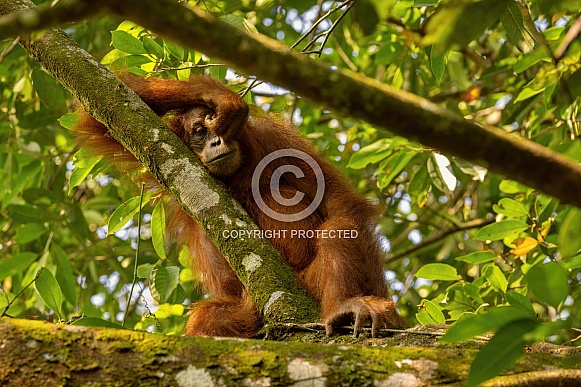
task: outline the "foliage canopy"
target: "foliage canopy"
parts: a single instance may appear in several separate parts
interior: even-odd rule
[[[390,262],[385,273],[404,317],[414,324],[457,322],[443,340],[458,341],[490,331],[497,334],[476,358],[474,370],[468,381],[474,385],[506,368],[527,343],[548,338],[560,344],[578,340],[581,312],[579,304],[581,272],[581,209],[559,203],[557,199],[491,173],[484,168],[453,157],[328,110],[273,85],[261,84],[245,94],[248,102],[293,121],[327,158],[346,173],[356,187],[384,210],[379,231]],[[185,305],[203,297],[192,285],[192,274],[186,267],[186,252],[163,241],[164,208],[150,204],[151,195],[140,199],[136,184],[127,176],[110,175],[107,164],[77,148],[69,131],[76,118],[69,93],[24,52],[16,40],[0,41],[0,279],[5,297],[0,297],[0,310],[11,316],[41,315],[53,321],[83,315],[168,334],[179,334],[183,330]],[[333,2],[296,1],[292,2],[233,0],[200,3],[210,12],[229,23],[252,34],[265,34],[336,68],[346,68],[430,100],[476,123],[499,126],[517,138],[525,138],[581,162],[581,41],[573,26],[580,24],[581,3],[577,0],[454,0],[368,0]],[[102,17],[68,25],[66,33],[110,69],[184,80],[192,74],[207,74],[225,81],[235,90],[244,91],[254,78],[252,74],[240,74],[200,52],[186,49],[133,23]],[[137,291],[129,306],[126,299],[132,282],[136,245],[140,235]],[[499,348],[514,347],[498,359]],[[515,162],[509,154],[497,163]],[[132,219],[137,215],[142,219],[141,230]]]

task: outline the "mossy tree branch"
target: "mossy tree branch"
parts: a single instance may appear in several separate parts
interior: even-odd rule
[[[101,386],[140,385],[188,386],[239,385],[258,386],[273,385],[319,386],[342,385],[460,385],[465,378],[472,360],[480,345],[472,341],[461,346],[436,343],[437,335],[429,335],[428,327],[418,332],[411,331],[384,339],[374,339],[371,346],[324,345],[307,343],[169,336],[126,330],[81,327],[35,321],[1,318],[0,323],[0,343],[3,355],[0,364],[0,385],[87,385],[97,383]],[[528,352],[504,375],[491,380],[488,385],[517,386],[544,385],[574,385],[581,377],[581,370],[575,369],[573,356],[579,356],[575,348],[552,346],[548,353]],[[332,340],[321,333],[308,333],[309,338],[323,343]],[[344,344],[355,342],[351,337],[333,338]]]
[[[318,319],[317,304],[307,295],[293,272],[267,240],[258,238],[247,239],[222,237],[224,230],[258,229],[251,218],[207,172],[196,157],[146,104],[137,95],[75,43],[61,29],[49,29],[39,40],[27,35],[21,35],[19,44],[79,100],[87,112],[110,128],[110,134],[143,163],[167,190],[177,198],[181,205],[201,226],[226,258],[255,301],[266,325],[287,322],[311,322]],[[34,8],[34,4],[28,0],[0,0],[0,15]]]

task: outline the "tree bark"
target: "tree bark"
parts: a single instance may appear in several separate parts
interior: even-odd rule
[[[61,29],[49,29],[39,40],[27,35],[21,35],[20,43],[39,63],[80,101],[86,111],[110,128],[110,134],[143,163],[166,189],[176,197],[184,209],[197,221],[223,254],[254,300],[265,325],[280,323],[314,322],[318,319],[317,305],[306,293],[292,269],[265,238],[223,238],[223,231],[237,231],[241,229],[259,230],[253,221],[243,209],[208,173],[197,158],[183,143],[141,99],[74,42]],[[28,0],[0,0],[0,15],[34,8],[34,4]]]
[[[432,335],[430,331],[408,332],[382,339],[360,339],[361,345],[336,345],[355,342],[351,337],[326,338],[323,333],[309,333],[310,337],[336,344],[325,345],[290,342],[169,336],[126,330],[91,328],[24,320],[1,318],[0,323],[0,347],[3,351],[0,366],[0,385],[5,386],[41,385],[48,386],[97,384],[101,386],[216,386],[284,386],[367,385],[384,386],[459,385],[468,373],[471,360],[478,350],[478,344],[472,342],[461,347],[436,343],[439,331]],[[552,353],[527,352],[505,375],[491,380],[488,385],[516,386],[549,385],[572,385],[581,381],[581,371],[572,364],[567,365],[567,358],[555,348]],[[419,343],[420,347],[413,347],[408,343]]]

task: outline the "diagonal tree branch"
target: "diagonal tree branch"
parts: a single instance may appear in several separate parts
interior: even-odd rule
[[[266,239],[222,238],[222,231],[238,229],[243,225],[252,230],[258,229],[251,218],[208,173],[194,154],[185,145],[137,95],[75,43],[61,29],[50,29],[39,40],[27,35],[20,35],[20,45],[77,98],[87,112],[110,128],[110,134],[141,161],[161,183],[167,189],[177,198],[181,205],[201,226],[212,241],[216,244],[253,298],[266,324],[273,324],[285,322],[311,322],[318,319],[317,306],[304,290],[292,270]],[[34,4],[28,0],[0,0],[0,15],[33,8]]]
[[[199,9],[188,9],[170,0],[128,0],[121,2],[105,0],[109,12],[131,20],[159,34],[225,62],[242,71],[255,74],[266,80],[291,90],[303,96],[349,116],[361,119],[400,135],[447,153],[486,167],[495,172],[556,197],[565,203],[581,206],[581,165],[566,157],[533,142],[490,126],[483,127],[445,110],[427,100],[347,70],[335,70],[325,63],[315,61],[285,47],[277,41],[261,36],[251,36]]]

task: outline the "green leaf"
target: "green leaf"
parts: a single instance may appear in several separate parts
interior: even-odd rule
[[[386,160],[379,165],[378,170],[379,174],[378,179],[378,184],[379,188],[383,189],[387,187],[401,172],[408,164],[414,157],[416,153],[413,151],[406,151],[402,150],[395,153]]]
[[[85,179],[93,170],[93,169],[102,158],[102,156],[93,156],[89,154],[87,150],[81,149],[75,154],[75,158],[74,165],[75,163],[75,168],[71,173],[69,180],[69,194],[71,194],[73,189],[85,180]]]
[[[34,87],[42,101],[53,110],[62,112],[66,111],[67,105],[62,86],[56,82],[54,78],[45,71],[38,69],[34,69],[32,73],[32,78]]]
[[[165,303],[171,296],[178,284],[179,280],[179,268],[174,266],[166,268],[160,265],[158,268],[153,270],[152,275],[153,280],[151,286],[151,292],[154,299],[160,303]]]
[[[559,232],[559,250],[564,259],[566,259],[575,255],[581,250],[581,210],[577,208],[571,208],[565,219]]]
[[[544,87],[537,90],[534,89],[529,87],[525,87],[518,95],[514,101],[514,103],[520,102],[530,98],[544,91]]]
[[[408,189],[408,193],[412,196],[420,196],[420,198],[423,198],[423,195],[419,195],[424,193],[428,190],[430,186],[430,182],[428,174],[428,170],[427,166],[422,165],[418,169],[413,176],[409,184]]]
[[[133,55],[147,54],[142,42],[138,39],[131,35],[125,31],[118,30],[111,32],[112,36],[112,43],[114,47],[123,52]]]
[[[463,256],[457,257],[456,260],[465,262],[473,264],[480,264],[490,262],[494,260],[498,256],[496,253],[489,251],[479,251]]]
[[[183,308],[182,304],[187,297],[186,291],[185,290],[182,285],[178,283],[175,290],[174,291],[171,296],[167,301],[168,303],[175,304],[180,304],[178,305],[174,305]],[[182,313],[178,314],[182,316]]]
[[[500,292],[505,293],[507,289],[508,282],[502,271],[495,265],[489,265],[484,268],[483,274],[493,287]]]
[[[539,324],[532,320],[526,319],[511,322],[501,328],[496,334],[477,354],[472,363],[468,377],[465,383],[466,386],[478,386],[483,382],[499,374],[513,365],[523,352],[523,350],[527,342],[524,338],[525,334],[534,330]]]
[[[566,260],[560,261],[559,264],[565,269],[574,269],[581,268],[581,254],[577,256],[573,257]]]
[[[479,304],[483,304],[484,302],[481,296],[480,295],[480,287],[470,283],[471,284],[464,284],[462,285],[463,291]]]
[[[164,45],[166,49],[169,53],[175,57],[180,60],[184,59],[184,54],[185,54],[184,50],[181,46],[174,43],[168,40],[164,40]]]
[[[484,0],[475,2],[467,0],[448,0],[442,2],[439,8],[429,17],[426,27],[426,35],[424,38],[423,43],[427,45],[434,44],[438,54],[451,48],[464,47],[491,26],[500,16],[506,8],[506,0]]]
[[[21,225],[17,230],[14,239],[20,244],[25,244],[38,239],[41,236],[47,232],[47,230],[43,224],[37,223],[29,223]]]
[[[374,65],[382,65],[389,64],[397,60],[402,52],[404,52],[404,47],[401,42],[401,35],[393,33],[386,33],[382,35],[380,50],[374,54]]]
[[[152,39],[148,37],[144,37],[143,40],[143,45],[145,50],[150,54],[154,56],[159,59],[164,59],[165,53],[162,46],[160,45]]]
[[[155,250],[159,257],[165,259],[166,255],[164,243],[164,238],[166,226],[165,219],[165,213],[163,203],[160,201],[156,206],[152,214],[151,225],[152,240],[153,246]]]
[[[506,292],[505,296],[510,305],[524,310],[528,312],[532,316],[530,317],[535,317],[535,312],[531,302],[523,295],[514,291]]]
[[[551,58],[545,47],[540,47],[532,52],[525,55],[520,56],[517,60],[513,67],[513,69],[518,75],[541,61],[550,61]]]
[[[70,130],[74,128],[78,122],[79,118],[79,113],[66,113],[60,118],[58,120],[61,126],[65,128]]]
[[[369,164],[375,164],[382,160],[391,154],[392,150],[390,146],[392,142],[392,139],[384,138],[375,142],[360,149],[352,155],[348,163],[347,167],[354,169],[361,169],[365,167]]]
[[[140,196],[137,196],[127,200],[123,203],[114,211],[109,220],[108,225],[108,234],[112,234],[124,227],[129,221],[139,210]],[[146,204],[149,200],[151,196],[150,192],[144,196],[142,206]]]
[[[500,306],[491,309],[483,314],[465,315],[452,326],[440,340],[450,342],[461,342],[490,331],[495,331],[507,324],[513,321],[526,319],[530,319],[530,314],[526,311],[522,309],[510,306]]]
[[[56,279],[67,302],[74,306],[77,305],[76,279],[73,273],[73,268],[66,254],[61,247],[53,243],[50,248],[50,256],[57,267],[55,279]]]
[[[515,236],[519,233],[529,228],[528,224],[524,222],[519,220],[510,219],[508,220],[504,220],[485,226],[478,231],[474,237],[475,240],[488,241],[500,240],[510,236]]]
[[[447,264],[439,263],[431,263],[423,266],[418,270],[415,276],[419,278],[423,278],[431,280],[439,280],[450,281],[459,280],[463,278],[457,274],[456,268]]]
[[[21,273],[26,269],[38,258],[37,254],[30,252],[25,252],[13,255],[10,259],[4,259],[0,260],[0,280],[1,280],[9,276],[12,276]]]
[[[528,192],[529,188],[524,185],[512,180],[503,180],[499,185],[499,190],[504,193],[511,194],[524,193]]]
[[[432,72],[435,77],[438,84],[441,82],[443,75],[445,71],[447,62],[449,58],[446,54],[442,53],[438,54],[435,51],[433,45],[430,49],[429,54],[430,64],[430,68]]]
[[[138,278],[148,279],[152,278],[152,275],[154,268],[158,265],[154,264],[146,264],[138,266],[137,273]]]
[[[6,209],[10,218],[11,218],[18,223],[42,223],[46,221],[53,220],[55,217],[53,213],[46,211],[42,211],[35,207],[28,205],[22,205],[10,204]]]
[[[472,177],[473,180],[477,180],[483,183],[488,171],[488,169],[478,165],[457,158],[453,158],[453,162],[459,167],[462,172]]]
[[[527,216],[528,212],[526,208],[520,203],[510,198],[503,198],[498,201],[498,204],[493,205],[493,209],[496,213],[505,215],[511,217],[518,217]]]
[[[453,172],[450,162],[447,157],[437,153],[434,153],[432,157],[429,158],[427,163],[429,176],[436,187],[442,192],[452,192],[456,189],[457,179]]]
[[[58,283],[52,273],[44,267],[35,282],[35,287],[44,303],[47,307],[57,313],[60,318],[63,318],[62,309],[63,295]]]
[[[581,95],[581,69],[575,72],[570,76],[567,78],[566,82],[567,86],[570,91],[572,99],[573,98],[580,97]]]
[[[547,304],[556,308],[566,299],[569,290],[568,281],[568,276],[566,270],[556,262],[550,262],[545,264],[539,264],[532,266],[526,274],[526,279],[530,289],[537,299]]]
[[[501,15],[500,19],[507,33],[507,36],[510,42],[522,52],[526,54],[534,50],[537,44],[536,39],[535,38],[539,35],[529,13],[528,8],[523,4],[518,1],[509,1],[505,10]]]
[[[420,311],[415,315],[420,324],[424,325],[431,324],[445,324],[445,318],[440,308],[433,302],[429,300],[422,300],[422,305]]]
[[[70,324],[75,326],[96,327],[108,328],[121,329],[128,329],[120,325],[100,318],[92,317],[83,317]]]
[[[131,68],[133,72],[134,70],[145,64],[151,63],[154,61],[147,56],[141,55],[129,55],[121,58],[117,60],[110,64],[110,68],[114,70],[125,71]]]

